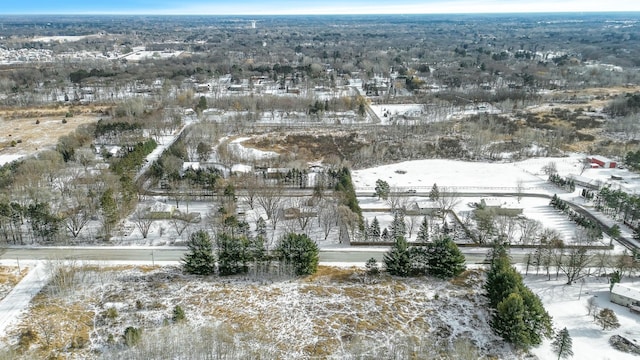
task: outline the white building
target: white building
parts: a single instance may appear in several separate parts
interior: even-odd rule
[[[610,298],[611,302],[624,306],[628,307],[634,305],[640,305],[640,290],[623,285],[619,283],[615,283],[610,293]]]

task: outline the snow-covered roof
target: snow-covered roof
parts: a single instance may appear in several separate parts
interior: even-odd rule
[[[174,208],[172,205],[160,202],[156,202],[151,206],[149,211],[152,213],[169,213],[173,212]]]
[[[635,288],[633,288],[623,285],[619,283],[615,283],[611,291],[612,294],[615,294],[629,298],[633,300],[640,301],[640,290]]]
[[[185,171],[189,169],[196,170],[200,169],[200,163],[198,162],[184,162],[182,166],[182,170]]]
[[[612,160],[606,157],[599,155],[594,155],[589,158],[600,161],[607,163],[612,162]]]
[[[240,164],[234,164],[231,169],[232,173],[233,172],[250,173],[252,170],[252,166],[248,165]]]

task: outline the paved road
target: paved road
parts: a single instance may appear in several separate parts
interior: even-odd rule
[[[0,259],[11,260],[46,260],[71,259],[95,261],[146,262],[179,261],[186,251],[184,247],[168,248],[153,248],[147,247],[143,248],[80,247],[76,248],[15,248],[7,249],[6,253],[0,256]],[[326,263],[363,263],[372,257],[381,262],[385,249],[342,250],[320,250],[320,261]],[[469,264],[482,263],[485,258],[486,251],[482,249],[461,249]],[[521,262],[524,255],[514,254],[512,259],[516,262]]]

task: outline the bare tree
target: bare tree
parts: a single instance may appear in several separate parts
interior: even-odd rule
[[[240,179],[239,186],[241,186],[244,194],[243,198],[247,205],[249,205],[250,209],[253,210],[260,188],[261,184],[257,177],[253,174],[245,174]]]
[[[588,266],[591,261],[591,255],[588,255],[586,249],[581,247],[582,248],[574,248],[570,250],[560,264],[560,269],[567,277],[567,285],[572,285],[576,281],[581,279],[589,275]]]
[[[542,227],[542,225],[539,221],[525,218],[523,218],[520,220],[520,242],[524,245],[528,245],[533,241],[540,231]]]
[[[460,201],[460,196],[456,191],[451,188],[442,188],[440,191],[440,195],[437,199],[436,202],[438,206],[443,217],[443,224],[446,219],[446,214],[451,211],[452,211],[454,207],[458,205]]]
[[[331,231],[337,224],[338,218],[337,209],[334,204],[330,203],[327,201],[322,201],[319,206],[318,219],[319,225],[322,229],[324,236],[324,240],[328,240],[327,239]]]
[[[406,218],[408,237],[409,238],[411,238],[416,225],[419,223],[422,218],[420,217],[410,215],[406,217]]]
[[[150,210],[147,206],[147,208],[139,208],[133,213],[132,219],[137,228],[138,228],[144,239],[146,239],[148,235],[149,231],[154,220],[150,214]]]
[[[180,212],[178,209],[172,215],[169,221],[173,228],[175,229],[178,236],[181,236],[182,234],[191,224],[197,220],[196,214],[190,213],[189,214]]]
[[[272,185],[270,186],[265,186],[259,190],[256,196],[256,202],[264,211],[266,215],[268,220],[277,221],[275,219],[278,211],[282,206],[284,201],[283,196],[283,190],[282,186],[278,185]]]
[[[343,205],[339,205],[337,209],[339,226],[341,231],[347,230],[350,231],[350,239],[356,238],[356,232],[360,223],[360,219],[358,215],[352,211],[349,207]],[[340,242],[342,242],[342,238],[341,236]]]
[[[516,183],[516,190],[517,198],[517,202],[520,203],[524,192],[524,182],[522,179],[518,179]]]

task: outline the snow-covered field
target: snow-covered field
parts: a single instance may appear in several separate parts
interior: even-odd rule
[[[407,189],[414,189],[420,192],[430,190],[435,182],[440,189],[449,188],[458,192],[514,192],[520,183],[523,190],[527,192],[550,193],[561,192],[546,181],[547,177],[542,170],[544,166],[552,162],[556,164],[559,174],[565,174],[570,172],[578,166],[581,156],[577,154],[568,157],[546,158],[538,158],[517,162],[498,162],[492,163],[437,159],[418,160],[391,164],[365,169],[353,171],[352,177],[357,191],[370,191],[374,190],[376,179],[387,181],[392,188]]]
[[[0,166],[11,162],[19,159],[25,156],[24,154],[3,154],[1,155],[0,156]]]
[[[626,308],[610,302],[609,291],[609,284],[606,278],[587,278],[583,285],[579,282],[567,287],[562,279],[547,281],[547,277],[543,275],[531,275],[524,278],[526,285],[541,298],[546,309],[553,318],[554,327],[558,330],[567,327],[573,342],[574,359],[612,360],[637,359],[638,356],[618,351],[611,347],[608,342],[610,337],[614,335],[619,335],[628,339],[637,345],[640,338],[640,315],[632,313]],[[587,300],[594,296],[599,309],[610,308],[615,312],[621,325],[617,330],[604,330],[593,321],[593,315],[588,315]],[[531,350],[540,359],[556,359],[557,355],[552,352],[549,340],[539,347]],[[625,285],[640,288],[640,281],[635,277],[631,280],[625,280]]]

